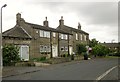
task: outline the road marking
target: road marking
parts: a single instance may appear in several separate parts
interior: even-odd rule
[[[100,80],[104,77],[114,69],[118,66],[115,66],[113,67],[112,68],[108,70],[96,79],[96,80]]]

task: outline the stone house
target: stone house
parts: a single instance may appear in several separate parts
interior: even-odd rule
[[[73,34],[71,35],[73,36],[69,35],[69,48],[70,52],[72,50],[75,54],[76,52],[76,46],[78,43],[82,43],[88,45],[89,43],[89,34],[86,32],[81,30],[81,26],[79,22],[78,25],[78,29],[76,29],[72,27],[66,25],[65,26],[64,21],[62,16],[61,19],[59,21],[59,27],[58,25],[57,29],[60,30],[67,32],[70,32],[68,33]],[[64,42],[61,42],[61,44],[64,44]]]
[[[64,23],[64,21],[62,17],[59,21],[60,24],[57,29],[49,27],[49,22],[47,20],[47,16],[44,22],[43,20],[43,25],[40,25],[26,22],[22,17],[21,19],[21,15],[19,12],[16,16],[16,25],[12,28],[4,32],[3,33],[3,45],[8,44],[13,44],[19,47],[20,48],[19,53],[21,60],[23,59],[27,61],[33,58],[38,58],[44,56],[46,56],[48,58],[56,57],[60,56],[64,54],[70,54],[70,56],[73,52],[74,51],[75,53],[75,47],[76,43],[82,42],[88,44],[89,38],[89,34],[85,32],[80,29],[75,29],[71,27],[66,26],[62,23]],[[79,41],[80,34],[84,35],[85,39],[85,41],[84,41],[80,39]],[[78,39],[77,40],[74,38],[78,37]],[[64,30],[64,26],[66,29],[68,30]],[[76,35],[77,34],[79,35]],[[83,37],[82,38],[83,40]]]

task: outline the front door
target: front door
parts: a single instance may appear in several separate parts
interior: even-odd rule
[[[73,51],[73,47],[71,46],[70,45],[69,50],[70,55],[72,55]]]
[[[58,50],[57,52],[58,48],[57,50],[57,45],[53,45],[52,48],[52,53],[53,57],[58,57]]]
[[[28,61],[29,59],[29,46],[25,45],[21,45],[20,48],[20,54],[19,52],[21,59],[21,60]]]

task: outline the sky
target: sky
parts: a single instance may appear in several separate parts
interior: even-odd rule
[[[2,30],[3,32],[15,26],[16,22],[16,15],[17,13],[21,13],[22,19],[23,17],[25,21],[28,22],[36,24],[43,25],[43,20],[44,22],[46,15],[49,22],[49,26],[56,29],[59,24],[60,17],[63,16],[64,22],[65,25],[70,26],[77,29],[78,23],[79,21],[82,27],[81,28],[81,29],[86,32],[89,33],[89,38],[91,39],[95,38],[100,42],[118,42],[118,1],[116,0],[104,0],[104,2],[100,0],[78,0],[43,0],[45,1],[41,0],[1,0],[0,2],[0,6],[7,4],[7,7],[3,8],[2,11],[2,19],[3,23],[2,24],[3,29]]]

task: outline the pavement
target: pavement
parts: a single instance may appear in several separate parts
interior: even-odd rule
[[[3,67],[2,72],[2,78],[6,78],[7,77],[19,75],[29,73],[36,72],[48,67],[52,67],[54,65],[57,67],[59,64],[59,66],[66,65],[73,64],[77,62],[80,62],[78,61],[73,61],[69,62],[61,63],[57,64],[52,64],[48,66],[49,65],[45,66],[34,67],[30,67],[24,66],[25,67],[15,66],[17,67],[13,66],[7,66]]]
[[[117,65],[117,60],[115,59],[106,59],[102,58],[98,59],[97,58],[89,60],[74,61],[63,63],[57,64],[53,64],[48,66],[40,67],[4,67],[3,70],[3,80],[6,79],[53,79],[54,76],[54,79],[83,79],[87,80],[94,79],[96,78],[107,70],[116,65]],[[107,79],[114,76],[115,77],[117,77],[112,79],[117,79],[118,74],[117,76],[116,74],[117,70],[116,68],[115,71],[111,72],[111,74],[110,75],[105,77],[104,79]],[[86,76],[88,75],[89,77]],[[65,77],[67,78],[62,78]]]
[[[7,66],[3,67],[2,72],[2,78],[6,78],[7,77],[19,75],[29,73],[40,71],[40,70],[45,68],[48,67],[55,65],[55,66],[60,65],[58,66],[62,65],[65,66],[63,65],[73,64],[80,61],[78,61],[77,59],[77,61],[73,61],[67,62],[57,64],[45,65],[37,66],[33,67],[35,66],[31,67],[23,66],[24,67],[20,66]],[[81,58],[80,62],[82,60]]]
[[[41,67],[14,67],[6,66],[8,67],[3,67],[2,74],[2,76],[3,78],[13,76],[27,73],[36,72],[41,70]]]

